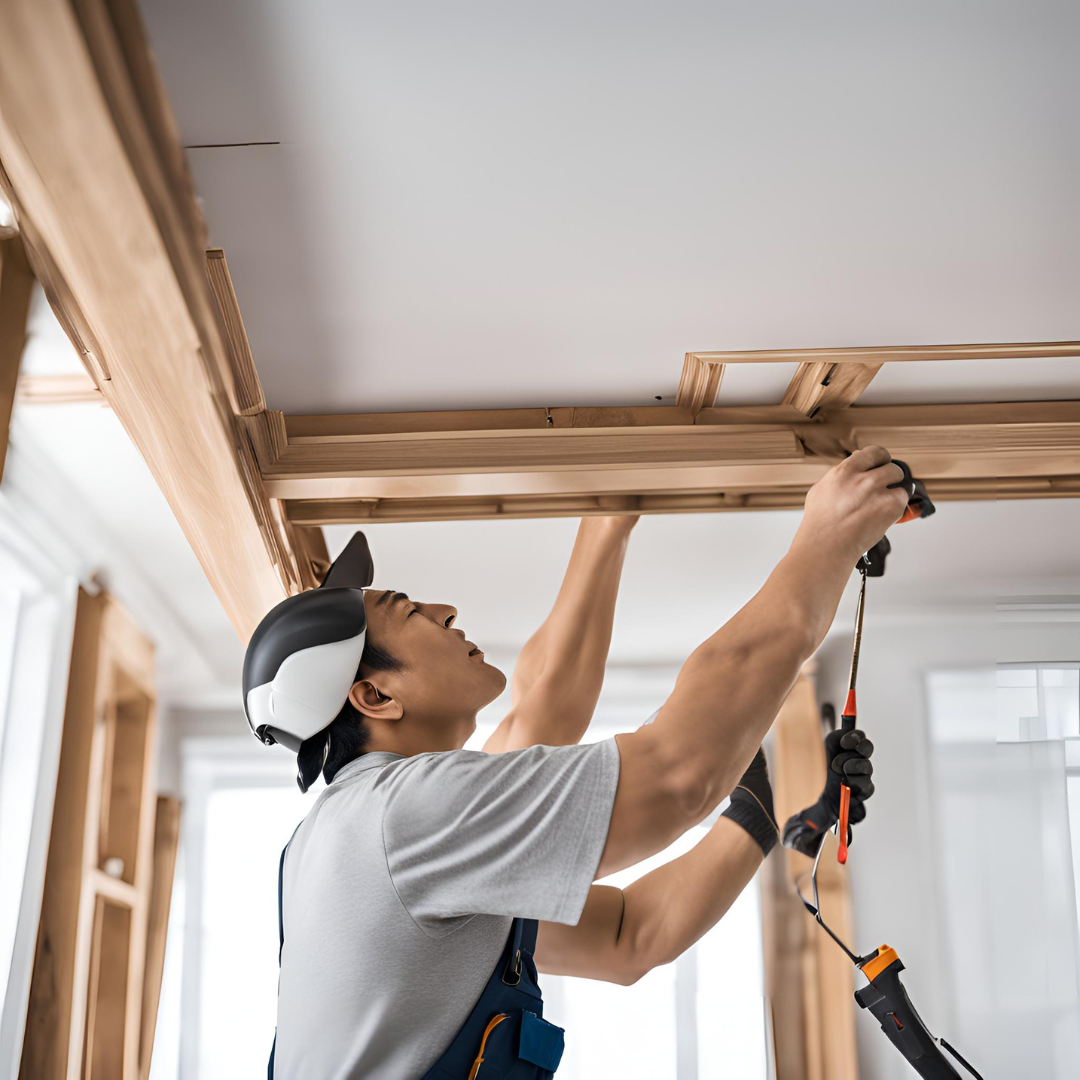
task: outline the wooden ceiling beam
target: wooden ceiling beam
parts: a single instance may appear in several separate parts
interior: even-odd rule
[[[891,362],[1080,357],[1080,341],[1062,341],[1058,342],[967,344],[916,346],[898,346],[815,349],[729,351],[697,351],[686,354],[706,364],[751,363],[791,363],[869,364]]]
[[[807,486],[776,487],[760,489],[733,487],[721,491],[681,493],[507,496],[503,497],[304,500],[286,502],[286,513],[297,526],[360,525],[369,522],[391,523],[396,522],[513,519],[607,515],[724,512],[773,509],[801,510]],[[932,498],[941,502],[1011,499],[1080,498],[1080,473],[1070,476],[967,479],[929,481],[927,486]]]
[[[261,480],[249,442],[236,422],[237,393],[205,269],[205,228],[198,218],[172,121],[133,5],[126,0],[77,0],[13,0],[0,6],[0,178],[16,212],[33,267],[60,320],[106,398],[148,464],[239,635],[245,640],[267,609],[301,584],[295,556]]]
[[[1080,401],[921,406],[825,407],[811,420],[790,406],[703,409],[692,424],[677,421],[686,415],[656,408],[661,423],[649,424],[649,407],[632,411],[637,427],[539,427],[543,411],[517,410],[462,414],[455,425],[448,414],[436,414],[438,431],[421,431],[425,414],[398,414],[393,420],[377,417],[292,417],[269,412],[251,420],[264,483],[274,499],[323,501],[335,499],[579,499],[608,494],[687,495],[748,487],[757,491],[808,486],[844,454],[871,443],[884,443],[926,480],[985,481],[1000,477],[1051,477],[1075,475],[1080,447]],[[625,410],[615,410],[606,419],[625,419]],[[603,419],[603,410],[591,410],[590,421]]]

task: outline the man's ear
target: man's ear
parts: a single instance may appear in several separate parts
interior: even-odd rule
[[[349,700],[360,713],[375,720],[400,720],[403,714],[403,707],[399,701],[380,692],[374,684],[366,680],[361,680],[353,684],[349,694]]]

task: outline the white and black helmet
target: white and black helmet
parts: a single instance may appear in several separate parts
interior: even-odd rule
[[[365,643],[367,624],[363,589],[373,580],[373,565],[365,535],[358,531],[331,567],[320,587],[291,597],[274,607],[261,621],[248,643],[243,668],[244,711],[252,731],[266,746],[278,743],[297,753],[303,742],[329,725],[339,714],[354,683]]]

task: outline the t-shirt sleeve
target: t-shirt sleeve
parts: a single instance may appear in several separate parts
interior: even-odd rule
[[[461,751],[419,755],[386,768],[379,782],[384,794],[383,836],[390,876],[404,907],[418,924],[433,927],[443,921],[479,914],[532,918],[574,925],[579,919],[606,841],[619,773],[619,754],[614,738],[589,745],[552,748],[539,746],[501,754]]]

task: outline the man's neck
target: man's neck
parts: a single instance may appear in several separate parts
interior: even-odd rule
[[[402,719],[386,726],[390,729],[380,730],[381,725],[369,723],[370,736],[364,752],[387,752],[405,756],[461,749],[468,737],[475,729],[475,714],[456,721],[442,721],[437,724],[423,724]]]

